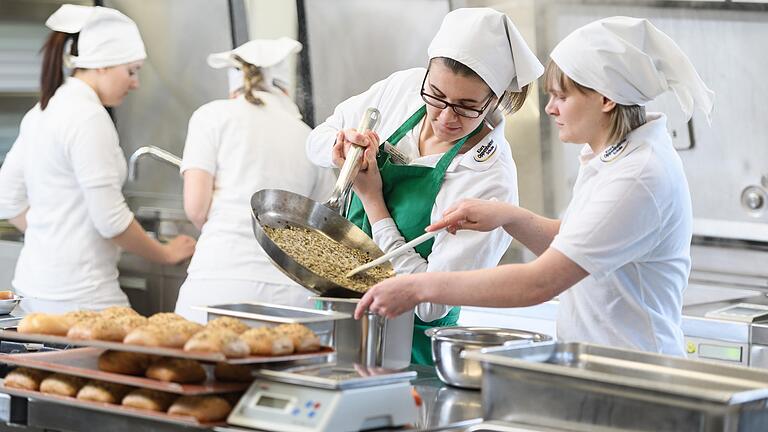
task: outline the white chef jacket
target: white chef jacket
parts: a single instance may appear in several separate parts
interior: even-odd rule
[[[692,211],[689,191],[681,160],[674,149],[666,128],[666,117],[660,114],[648,114],[647,123],[628,134],[625,141],[609,148],[599,155],[595,155],[587,144],[581,152],[581,165],[571,201],[563,218],[560,230],[551,245],[589,273],[587,277],[560,295],[557,329],[558,336],[565,341],[581,341],[675,355],[684,355],[684,342],[681,327],[682,294],[686,287],[691,265],[690,244],[692,233]]]
[[[495,128],[469,151],[456,156],[448,168],[442,185],[431,211],[431,223],[440,220],[447,209],[458,201],[466,198],[493,199],[518,205],[516,169],[509,144],[504,135],[504,118],[497,112],[487,117]],[[332,166],[332,149],[336,134],[341,129],[356,128],[366,108],[375,106],[381,113],[381,123],[375,128],[382,140],[386,139],[425,103],[420,96],[420,87],[427,69],[416,68],[397,72],[375,84],[368,90],[339,104],[328,119],[312,131],[307,142],[307,150],[310,160],[321,166]],[[510,244],[512,239],[500,228],[490,232],[460,231],[454,236],[443,231],[437,235],[427,261],[414,250],[393,259],[392,263],[397,274],[424,272],[459,271],[495,267]],[[385,253],[406,242],[390,217],[372,225],[373,240]],[[419,125],[397,143],[397,148],[411,156],[411,165],[434,167],[444,154],[420,156],[418,147]],[[451,309],[442,305],[424,303],[418,306],[416,312],[420,319],[426,322],[441,318]]]
[[[22,121],[19,134],[0,171],[0,218],[12,218],[28,207],[25,241],[18,260],[13,281],[14,289],[23,296],[48,301],[76,304],[83,308],[98,308],[114,305],[128,305],[127,298],[119,288],[117,264],[121,250],[109,239],[124,232],[133,219],[121,192],[126,176],[126,163],[113,122],[93,89],[77,78],[67,78],[64,84],[57,90],[44,111],[37,105],[28,112]]]
[[[278,284],[297,285],[273,265],[266,254],[260,247],[252,231],[250,199],[254,192],[263,189],[281,189],[300,194],[321,202],[329,197],[335,181],[333,170],[316,167],[307,160],[303,147],[310,128],[298,118],[298,111],[288,98],[265,92],[255,92],[266,103],[261,107],[247,102],[243,96],[228,100],[217,100],[201,106],[191,117],[180,172],[193,168],[201,169],[214,176],[214,188],[211,205],[188,270],[189,278],[199,280],[208,279],[257,281]]]

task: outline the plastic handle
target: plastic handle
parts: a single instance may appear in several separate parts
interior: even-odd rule
[[[325,205],[331,208],[339,209],[344,196],[347,194],[352,185],[359,168],[362,161],[362,155],[365,149],[364,147],[353,145],[348,151],[344,164],[341,168],[339,176],[332,193]],[[380,112],[375,108],[368,108],[365,113],[358,127],[358,132],[364,132],[369,130],[373,130],[380,120]]]

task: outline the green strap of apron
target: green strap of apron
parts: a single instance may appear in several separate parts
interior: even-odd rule
[[[449,166],[462,147],[471,137],[482,129],[482,123],[471,133],[456,142],[451,149],[442,156],[434,168],[415,165],[400,165],[392,163],[388,154],[380,148],[377,161],[382,180],[382,191],[386,205],[402,236],[408,241],[420,236],[431,221],[431,212]],[[412,354],[412,363],[432,365],[431,343],[424,333],[427,328],[439,326],[455,326],[460,312],[460,307],[454,307],[445,318],[426,323],[415,317]],[[372,229],[360,199],[354,193],[346,217],[371,237]],[[422,106],[403,123],[386,141],[395,146],[411,130],[422,121],[426,113],[426,106]],[[434,238],[416,247],[415,249],[425,260],[431,255]]]

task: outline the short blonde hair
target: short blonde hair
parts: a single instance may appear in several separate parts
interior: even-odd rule
[[[622,140],[633,130],[645,124],[646,114],[645,107],[638,105],[624,105],[616,103],[615,108],[609,113],[610,117],[610,126],[608,142],[612,144]],[[567,92],[574,89],[583,94],[590,92],[600,93],[592,89],[581,85],[574,81],[563,72],[557,64],[550,59],[547,64],[544,74],[544,89],[547,93],[556,86],[563,91]]]

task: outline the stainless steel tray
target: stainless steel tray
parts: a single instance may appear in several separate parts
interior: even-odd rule
[[[146,388],[185,395],[196,395],[237,392],[246,390],[251,383],[223,382],[210,378],[199,384],[183,384],[171,382],[166,382],[140,376],[135,376],[101,371],[98,367],[98,357],[105,350],[98,348],[86,347],[66,350],[21,354],[0,354],[0,363],[10,364],[86,378],[122,384],[134,387]]]
[[[262,323],[271,323],[275,324],[290,323],[310,324],[351,318],[350,314],[336,312],[311,309],[257,302],[245,302],[241,303],[237,303],[203,306],[195,306],[191,308],[208,312],[209,315],[222,316],[230,316]]]
[[[317,352],[295,354],[276,356],[252,356],[241,358],[227,358],[221,353],[188,352],[178,348],[152,347],[97,340],[74,339],[65,337],[40,334],[22,333],[6,330],[0,330],[0,340],[11,340],[57,344],[65,346],[85,346],[102,348],[120,351],[136,352],[161,356],[193,359],[204,362],[225,362],[231,364],[258,364],[296,361],[323,357],[335,353],[331,347],[323,347]]]
[[[626,428],[635,431],[727,431],[768,430],[768,371],[732,366],[588,344],[572,343],[552,343],[533,346],[509,346],[466,352],[463,357],[480,361],[483,366],[484,419],[488,420],[517,421],[536,424],[592,424],[597,426]]]

